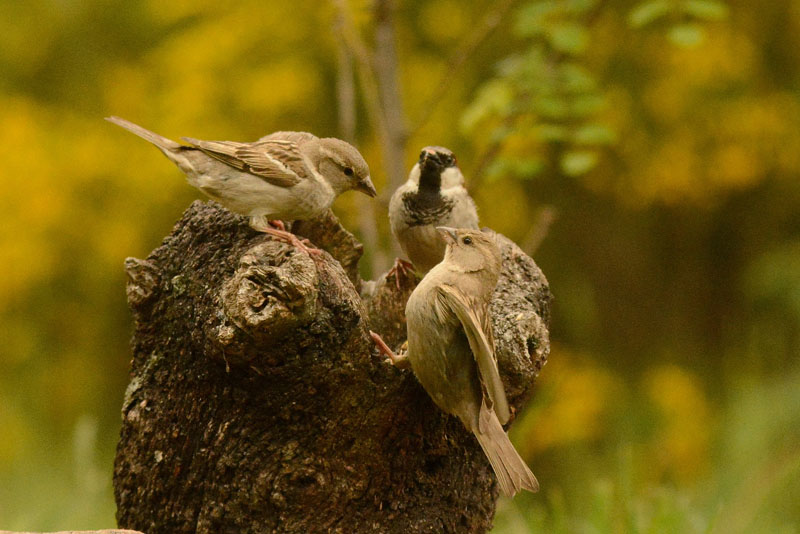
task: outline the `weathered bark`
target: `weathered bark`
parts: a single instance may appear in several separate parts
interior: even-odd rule
[[[360,247],[333,217],[294,228],[333,255],[317,259],[250,229],[244,220],[213,204],[193,203],[166,241],[145,260],[128,259],[128,297],[135,319],[131,382],[125,395],[122,432],[115,463],[114,482],[119,526],[152,534],[248,532],[313,533],[485,532],[491,525],[497,492],[494,476],[474,437],[454,418],[439,412],[410,372],[389,366],[375,349],[367,333],[370,327],[381,332],[390,344],[398,345],[404,338],[403,307],[414,281],[403,280],[398,291],[393,277],[362,286],[355,269]],[[548,354],[549,289],[536,263],[503,237],[505,266],[492,306],[499,361],[511,403],[519,408]]]
[[[127,530],[119,530],[114,529],[110,530],[104,530],[82,531],[66,531],[50,532],[45,534],[143,534],[137,531]],[[21,532],[0,530],[0,534],[44,534],[46,533],[26,532]]]

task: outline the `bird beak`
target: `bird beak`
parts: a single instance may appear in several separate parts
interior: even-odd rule
[[[457,242],[457,238],[456,229],[448,227],[441,226],[436,228],[444,238],[446,243],[450,244],[454,244]]]
[[[354,189],[355,189],[371,197],[377,197],[377,192],[369,176],[367,176],[364,180],[356,185]]]
[[[426,147],[421,150],[419,162],[420,166],[425,166],[429,160],[433,165],[440,163],[439,158],[437,154],[435,149],[431,147]]]

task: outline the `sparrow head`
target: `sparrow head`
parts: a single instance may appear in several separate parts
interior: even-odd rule
[[[420,166],[424,168],[426,167],[435,166],[441,170],[456,165],[456,159],[452,151],[444,147],[436,146],[427,146],[422,149],[420,154],[419,161]]]
[[[319,171],[328,181],[337,195],[352,189],[360,191],[372,197],[378,195],[371,181],[368,165],[357,149],[348,143],[336,138],[321,138],[320,143],[320,152]]]
[[[436,227],[437,231],[441,234],[447,246],[443,262],[447,262],[456,270],[468,272],[484,271],[496,278],[499,274],[502,257],[493,232],[487,232],[480,230],[463,228],[459,229],[447,227]]]
[[[418,163],[412,168],[409,178],[412,182],[418,184],[422,181],[426,181],[430,182],[432,177],[435,176],[441,181],[440,189],[446,189],[464,184],[464,179],[462,173],[458,167],[456,158],[452,151],[444,147],[438,146],[427,146],[421,150]],[[423,179],[424,175],[428,178]]]

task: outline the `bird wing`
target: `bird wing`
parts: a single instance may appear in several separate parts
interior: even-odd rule
[[[497,415],[502,424],[507,422],[510,417],[510,413],[504,389],[500,376],[497,362],[494,351],[494,343],[487,305],[472,301],[461,291],[455,287],[448,285],[440,285],[439,289],[441,300],[459,319],[465,332],[474,357],[477,363],[480,377]]]
[[[316,139],[316,136],[308,132],[292,131],[276,131],[259,139],[258,142],[277,140],[283,140],[290,141],[298,145],[300,145],[306,142]]]
[[[209,156],[218,160],[238,170],[255,175],[274,185],[282,187],[292,187],[308,176],[307,168],[297,144],[291,140],[275,138],[266,138],[254,143],[243,143],[228,141],[206,141],[183,137],[184,141],[199,149]]]

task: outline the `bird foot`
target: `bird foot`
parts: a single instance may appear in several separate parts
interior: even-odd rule
[[[386,273],[386,279],[388,280],[393,276],[395,279],[395,286],[399,291],[401,288],[401,276],[405,279],[413,278],[415,271],[411,262],[396,257],[393,267]]]
[[[285,225],[282,220],[277,219],[275,220],[271,220],[267,221],[269,225],[270,225],[275,228],[282,231],[286,231],[286,229]]]
[[[296,235],[286,230],[282,221],[278,220],[271,220],[264,224],[251,224],[251,227],[260,232],[270,235],[279,240],[289,244],[303,251],[313,258],[318,258],[322,256],[322,251],[312,245],[308,239],[301,239]]]
[[[388,346],[381,337],[380,335],[370,330],[370,335],[377,347],[379,352],[387,356],[392,365],[401,369],[408,368],[410,365],[406,354],[395,354]]]

